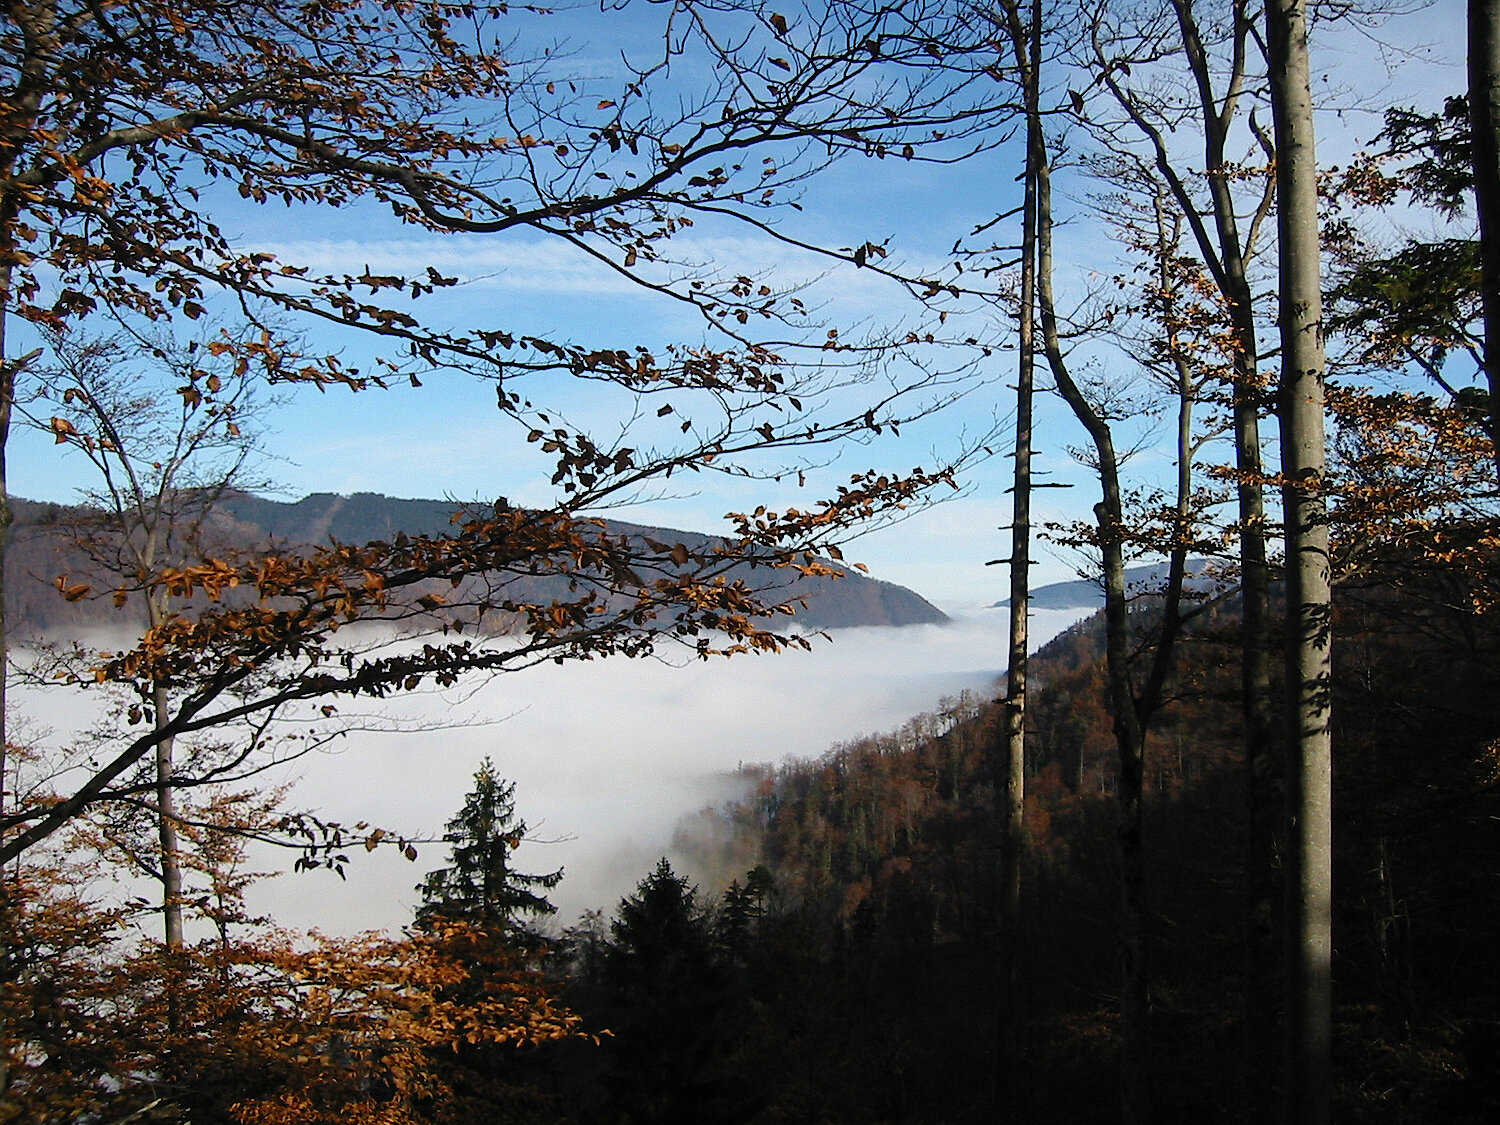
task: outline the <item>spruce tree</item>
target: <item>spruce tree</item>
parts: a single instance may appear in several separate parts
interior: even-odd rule
[[[501,779],[487,756],[474,776],[474,785],[460,811],[447,825],[444,840],[450,844],[449,866],[432,871],[418,887],[424,901],[415,914],[418,928],[427,928],[436,918],[466,921],[496,934],[532,942],[537,936],[526,924],[525,919],[553,914],[557,909],[540,893],[556,887],[563,875],[563,869],[542,875],[521,873],[511,866],[511,855],[525,836],[527,824],[515,814],[514,783]]]

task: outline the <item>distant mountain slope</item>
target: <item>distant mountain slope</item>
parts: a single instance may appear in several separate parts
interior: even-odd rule
[[[464,507],[451,501],[392,498],[370,492],[345,495],[317,493],[291,503],[235,493],[220,502],[217,538],[233,547],[252,550],[269,544],[284,549],[336,541],[359,544],[394,538],[397,534],[436,535],[451,529],[453,515]],[[63,572],[86,579],[91,567],[68,543],[63,528],[82,511],[65,506],[14,499],[16,520],[6,601],[9,622],[22,633],[54,634],[116,620],[106,603],[90,600],[66,603],[51,584]],[[947,616],[913,591],[840,566],[845,578],[809,578],[786,572],[746,567],[734,574],[757,588],[780,590],[784,598],[805,598],[808,604],[791,621],[807,630],[942,623]],[[605,520],[611,532],[683,544],[696,551],[711,541],[712,536]],[[539,600],[567,597],[564,579],[537,579],[526,594]],[[547,582],[557,583],[557,593],[548,592]]]
[[[1099,583],[1087,578],[1044,585],[1031,592],[1030,602],[1033,609],[1093,609],[1104,605],[1103,591]],[[1154,564],[1131,568],[1126,571],[1126,580],[1132,592],[1146,592],[1163,581],[1166,574],[1165,565]],[[1208,564],[1205,559],[1193,559],[1188,562],[1189,585],[1195,587],[1208,584],[1198,577]],[[1000,608],[1010,605],[1009,598],[992,604],[989,608]]]

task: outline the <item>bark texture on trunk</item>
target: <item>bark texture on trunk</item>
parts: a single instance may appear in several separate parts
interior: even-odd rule
[[[1329,1121],[1331,1092],[1332,942],[1331,917],[1332,868],[1330,683],[1332,614],[1328,526],[1325,494],[1324,363],[1315,149],[1305,11],[1300,0],[1272,0],[1267,9],[1271,92],[1276,134],[1282,374],[1279,388],[1288,582],[1287,660],[1290,726],[1286,770],[1289,863],[1287,897],[1286,1120],[1309,1125]]]
[[[1490,395],[1490,431],[1495,444],[1496,464],[1500,469],[1500,0],[1468,0],[1468,83],[1476,205],[1480,232],[1484,364]]]
[[[179,951],[184,945],[182,864],[177,812],[173,782],[175,739],[168,734],[157,743],[155,755],[158,833],[162,879],[163,937],[167,951]],[[158,686],[152,693],[159,725],[169,703],[166,690]]]
[[[9,500],[7,466],[7,452],[17,371],[7,349],[6,329],[10,304],[10,288],[13,271],[8,262],[0,262],[0,818],[4,815],[10,805],[6,798],[9,770],[7,705],[8,663],[10,641],[6,608],[6,586],[8,551],[14,515]],[[8,254],[9,248],[0,245],[0,259]]]
[[[1002,963],[1000,967],[1000,1021],[1001,1065],[998,1072],[1000,1117],[1005,1122],[1020,1120],[1026,1100],[1020,1029],[1022,1018],[1020,947],[1022,871],[1024,836],[1028,653],[1029,575],[1033,391],[1035,343],[1037,175],[1045,156],[1039,109],[1039,66],[1041,39],[1041,1],[1032,0],[1027,14],[1018,1],[1007,5],[1006,14],[1023,89],[1026,123],[1026,163],[1023,181],[1020,302],[1018,320],[1018,359],[1010,570],[1010,609],[1005,707],[1004,824],[1001,844],[1000,929]]]

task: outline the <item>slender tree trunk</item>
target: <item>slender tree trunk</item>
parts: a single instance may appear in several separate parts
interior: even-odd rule
[[[174,768],[175,736],[164,734],[156,744],[154,756],[156,804],[162,893],[164,947],[169,955],[180,951],[184,944],[183,911],[183,879],[178,821],[173,780]],[[158,527],[154,522],[142,520],[145,534],[136,562],[143,571],[150,572],[157,563]],[[169,720],[171,700],[167,686],[159,681],[152,686],[152,720],[157,731],[164,731]],[[169,607],[168,595],[147,592],[147,627],[154,630],[165,622]],[[137,488],[134,494],[134,510],[139,513],[147,510],[144,494]],[[121,528],[121,535],[129,536],[136,530],[126,525]],[[162,518],[159,509],[155,518]]]
[[[1242,609],[1240,646],[1242,742],[1247,818],[1245,841],[1244,1082],[1247,1106],[1259,1120],[1271,1113],[1275,1057],[1275,911],[1279,861],[1276,845],[1278,810],[1275,750],[1278,744],[1271,694],[1270,580],[1266,546],[1263,470],[1259,439],[1260,389],[1252,352],[1244,366],[1237,361],[1233,411],[1236,455]]]
[[[8,751],[8,689],[10,644],[6,608],[6,580],[13,515],[9,497],[6,453],[11,424],[15,385],[18,365],[11,359],[6,334],[8,324],[13,271],[10,239],[5,239],[0,245],[0,845],[5,844],[4,818],[11,804],[6,799],[11,760]],[[12,945],[10,939],[11,905],[8,882],[0,859],[0,938],[8,951]],[[9,1090],[10,1070],[8,1058],[0,1058],[0,1098]],[[11,203],[7,200],[0,202],[0,230],[10,231]],[[0,978],[9,984],[14,967],[7,951],[0,966]],[[10,1030],[0,1023],[0,1032]]]
[[[1224,293],[1230,307],[1236,348],[1233,360],[1232,416],[1235,454],[1241,601],[1241,719],[1247,819],[1245,843],[1245,1105],[1262,1118],[1272,1111],[1271,1077],[1275,1072],[1275,941],[1274,916],[1280,864],[1276,842],[1280,805],[1277,784],[1276,753],[1279,742],[1272,698],[1271,666],[1270,571],[1267,560],[1264,472],[1260,438],[1260,418],[1265,396],[1257,360],[1257,339],[1252,300],[1230,201],[1215,192],[1215,212],[1220,215],[1226,282]],[[1221,142],[1216,170],[1224,168]],[[1225,184],[1225,175],[1215,174],[1216,184]]]
[[[162,895],[164,969],[170,981],[181,967],[177,956],[184,948],[182,867],[177,815],[173,782],[175,737],[166,731],[171,700],[166,686],[159,681],[153,685],[151,694],[152,720],[155,730],[162,734],[154,748],[156,810]],[[148,628],[156,628],[165,620],[166,597],[147,594]],[[181,1015],[177,987],[169,984],[167,992],[167,1021],[174,1034],[180,1029]],[[147,535],[141,560],[144,570],[154,564],[156,535],[153,528]],[[122,528],[122,534],[129,534],[129,528]]]
[[[1324,363],[1315,150],[1305,12],[1301,0],[1272,0],[1267,7],[1269,68],[1276,139],[1282,366],[1280,400],[1288,581],[1288,683],[1291,725],[1286,771],[1289,860],[1287,903],[1286,1105],[1288,1122],[1311,1124],[1329,1121],[1331,1093],[1331,910],[1332,862],[1330,696],[1331,595],[1328,527],[1325,496]]]
[[[1020,937],[1025,798],[1025,751],[1027,716],[1029,577],[1033,391],[1035,354],[1034,319],[1036,292],[1037,173],[1045,157],[1039,110],[1039,69],[1041,37],[1041,1],[1033,0],[1025,24],[1019,2],[1007,5],[1006,12],[1023,89],[1027,139],[1023,194],[1021,253],[1021,287],[1018,323],[1018,371],[1013,476],[1013,504],[1011,530],[1009,648],[1005,708],[1005,784],[1003,837],[1001,844],[1001,986],[1000,990],[1001,1058],[998,1071],[1001,1120],[1018,1120],[1026,1100],[1021,1052]]]
[[[1117,842],[1120,867],[1121,1057],[1121,1112],[1124,1125],[1144,1125],[1151,1120],[1150,1016],[1144,892],[1145,888],[1142,823],[1144,733],[1130,679],[1130,641],[1123,544],[1123,501],[1118,480],[1118,461],[1109,427],[1070,376],[1062,349],[1052,289],[1052,237],[1050,169],[1044,160],[1037,174],[1038,302],[1041,316],[1044,351],[1058,390],[1091,437],[1103,496],[1095,507],[1105,583],[1106,662],[1109,698],[1118,757],[1117,804]]]
[[[183,882],[179,833],[173,781],[175,739],[168,734],[157,743],[155,755],[158,832],[162,881],[162,893],[165,947],[170,952],[180,951],[184,943],[183,916]],[[158,685],[153,691],[154,720],[160,729],[170,702],[166,690]]]
[[[5,580],[13,512],[10,505],[6,458],[12,418],[16,377],[26,360],[11,359],[6,332],[13,303],[14,270],[18,260],[16,233],[22,202],[20,192],[14,187],[0,195],[0,815],[4,815],[4,783],[9,765],[7,702],[10,638],[5,610]],[[19,68],[18,80],[8,92],[0,129],[0,180],[11,184],[18,152],[30,142],[46,85],[46,71],[57,44],[57,14],[53,6],[42,4],[24,12],[24,58],[11,63]],[[11,12],[17,19],[23,14],[14,6]]]
[[[8,753],[8,715],[9,623],[6,607],[6,585],[8,554],[13,518],[8,489],[7,454],[16,376],[17,372],[7,349],[6,331],[12,270],[8,264],[0,267],[0,819],[8,809],[6,797],[10,759]],[[0,256],[6,252],[0,246]]]
[[[1273,919],[1279,864],[1275,843],[1278,808],[1275,762],[1276,730],[1271,696],[1270,607],[1260,423],[1265,396],[1257,361],[1258,351],[1253,295],[1245,269],[1246,244],[1259,224],[1252,219],[1249,235],[1242,235],[1231,184],[1232,170],[1226,160],[1226,144],[1244,87],[1253,29],[1252,11],[1245,0],[1232,0],[1233,31],[1221,90],[1214,89],[1215,72],[1198,28],[1193,0],[1174,0],[1184,54],[1198,93],[1197,112],[1202,124],[1212,233],[1206,224],[1190,221],[1190,228],[1228,309],[1234,342],[1232,404],[1242,608],[1241,635],[1241,686],[1242,744],[1246,785],[1245,895],[1244,1080],[1245,1102],[1253,1117],[1265,1117],[1271,1109],[1269,1076],[1275,1072],[1274,937]],[[1169,153],[1157,134],[1158,162],[1184,214],[1193,215],[1195,206],[1184,182],[1170,172]]]
[[[1495,445],[1496,465],[1500,469],[1500,0],[1468,0],[1468,75],[1474,180],[1481,248],[1482,310],[1484,329],[1483,359],[1490,395],[1490,432]]]

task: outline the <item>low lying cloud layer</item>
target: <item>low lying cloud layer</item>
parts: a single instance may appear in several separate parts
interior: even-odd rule
[[[362,820],[413,837],[433,839],[461,805],[477,765],[488,754],[502,776],[516,783],[517,809],[531,829],[515,858],[519,869],[539,873],[565,867],[565,879],[551,896],[563,926],[590,908],[609,912],[666,851],[679,819],[734,795],[732,776],[737,764],[819,756],[835,742],[898,727],[908,718],[965,689],[994,695],[1005,661],[1005,612],[990,609],[945,626],[842,630],[809,652],[686,663],[614,660],[548,665],[470,685],[462,691],[418,693],[386,702],[379,714],[406,729],[351,732],[329,751],[302,760],[289,804],[347,824]],[[356,847],[344,881],[326,870],[264,879],[252,892],[251,907],[284,925],[342,934],[409,923],[422,875],[447,861],[445,844],[421,843],[415,864],[386,847],[369,854]],[[1033,617],[1032,636],[1037,645],[1083,614],[1079,611],[1043,611]],[[254,867],[286,866],[286,856],[258,855]]]

